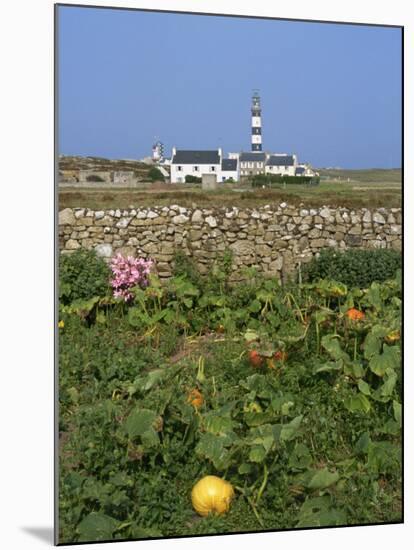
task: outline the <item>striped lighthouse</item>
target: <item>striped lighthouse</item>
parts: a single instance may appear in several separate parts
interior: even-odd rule
[[[251,126],[251,151],[262,151],[262,141],[261,118],[261,111],[260,98],[259,94],[257,90],[255,90],[252,97],[251,118],[252,123]]]

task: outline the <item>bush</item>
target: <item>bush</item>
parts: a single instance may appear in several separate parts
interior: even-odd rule
[[[105,181],[101,176],[94,174],[90,175],[89,174],[86,178],[87,182],[105,182]]]
[[[349,287],[354,287],[367,288],[373,281],[382,282],[395,276],[396,271],[401,268],[402,262],[401,253],[397,251],[388,249],[368,250],[361,249],[339,252],[333,249],[323,249],[320,254],[319,258],[313,258],[304,268],[304,280],[311,282],[324,278],[332,279],[345,284]]]
[[[251,181],[253,187],[260,187],[264,185],[270,187],[274,184],[297,184],[318,185],[320,181],[320,177],[302,176],[296,176],[276,174],[259,174],[254,176],[253,176]]]
[[[161,181],[163,182],[166,180],[165,179],[163,175],[159,169],[155,167],[151,167],[148,173],[148,175],[149,179],[153,182],[157,181]]]
[[[66,305],[78,299],[86,300],[98,296],[103,296],[107,294],[109,289],[110,272],[109,268],[103,259],[97,256],[94,251],[80,249],[69,255],[61,255],[59,267],[59,293],[61,304]]]
[[[185,178],[185,182],[188,183],[200,183],[202,182],[202,178],[200,177],[190,175],[186,175]]]

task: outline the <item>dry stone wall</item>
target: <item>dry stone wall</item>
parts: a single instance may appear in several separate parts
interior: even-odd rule
[[[108,259],[118,252],[127,255],[150,257],[155,259],[160,277],[171,277],[174,252],[180,250],[195,260],[201,272],[206,273],[216,258],[227,249],[233,252],[233,281],[243,279],[243,267],[253,267],[268,276],[284,277],[294,270],[299,263],[307,262],[323,248],[332,247],[341,250],[352,248],[386,248],[401,249],[402,217],[400,208],[357,209],[323,207],[316,209],[297,207],[282,203],[277,205],[267,205],[256,209],[242,208],[187,208],[176,205],[141,209],[95,211],[83,208],[65,209],[59,212],[59,242],[61,253],[70,253],[80,248],[95,249],[97,254]]]

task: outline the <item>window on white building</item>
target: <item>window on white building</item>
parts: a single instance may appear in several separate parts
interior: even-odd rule
[[[194,166],[194,171],[199,171],[199,167],[198,166]]]
[[[213,166],[211,166],[210,169],[210,171],[214,172],[215,171],[215,167]]]
[[[177,166],[177,171],[182,171],[182,166]]]

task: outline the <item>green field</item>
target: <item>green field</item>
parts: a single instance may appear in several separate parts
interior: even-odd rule
[[[237,185],[229,186],[225,185],[217,191],[203,191],[198,187],[191,185],[180,186],[167,184],[158,184],[142,189],[121,188],[117,189],[66,187],[59,189],[59,209],[70,207],[87,207],[93,209],[102,209],[157,206],[169,205],[175,202],[183,206],[191,207],[194,203],[198,206],[228,206],[251,207],[274,203],[287,202],[291,204],[305,203],[308,207],[325,205],[334,207],[339,206],[354,208],[363,207],[401,207],[402,201],[402,187],[400,182],[396,181],[377,180],[368,183],[364,180],[348,182],[328,181],[322,180],[319,186],[288,185],[279,189],[252,189],[248,186]]]
[[[108,185],[84,187],[66,185],[59,187],[59,209],[70,207],[87,207],[93,209],[104,209],[169,205],[173,202],[190,207],[194,204],[198,206],[229,206],[252,207],[285,201],[291,204],[298,204],[302,202],[308,206],[378,207],[382,206],[393,207],[401,207],[402,174],[400,169],[385,170],[381,169],[357,170],[329,169],[320,168],[321,184],[313,187],[291,184],[270,189],[252,189],[249,183],[221,184],[219,190],[208,192],[202,191],[199,185],[189,184],[173,185],[168,183],[148,182],[151,165],[132,160],[112,160],[95,157],[78,157],[62,156],[59,160],[59,170],[75,171],[81,169],[91,169],[101,171],[127,170],[133,172],[142,181],[138,187],[116,187]]]

